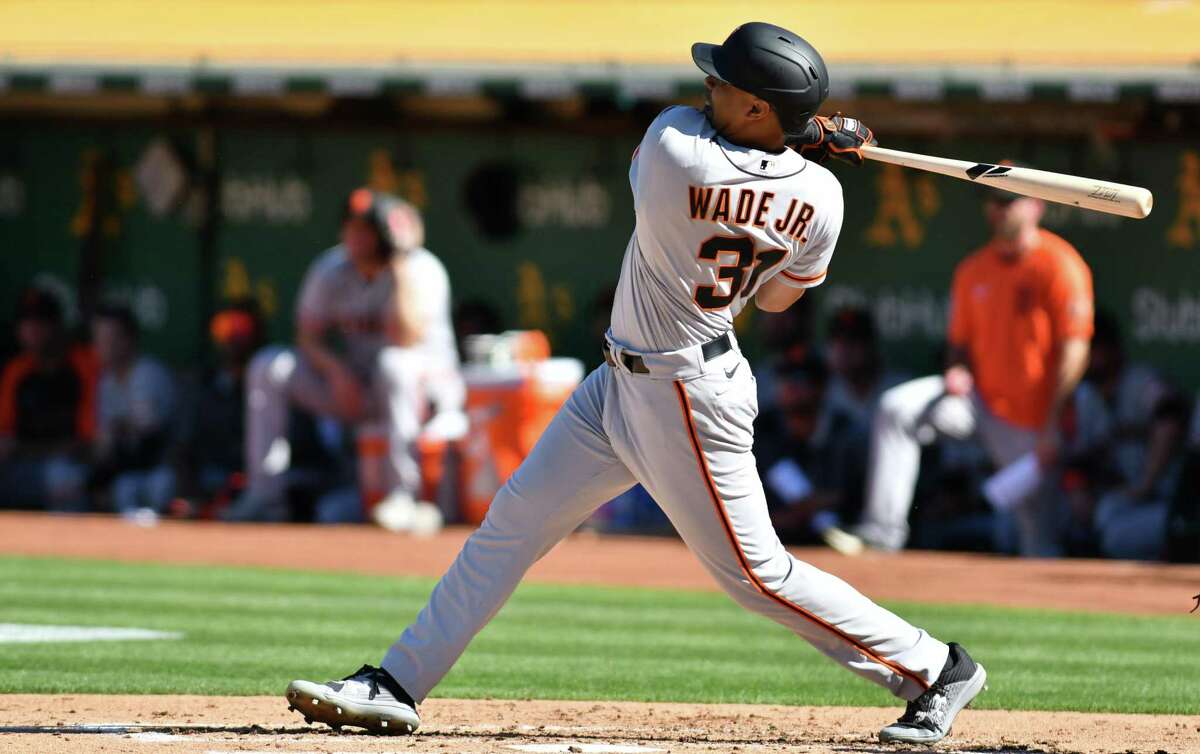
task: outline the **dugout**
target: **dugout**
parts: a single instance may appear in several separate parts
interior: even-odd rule
[[[25,4],[0,13],[0,236],[4,250],[0,295],[10,302],[21,285],[37,277],[87,306],[102,295],[128,299],[144,324],[146,348],[183,367],[203,354],[206,313],[222,299],[252,294],[269,314],[272,337],[289,337],[291,304],[306,264],[335,238],[339,197],[362,182],[405,195],[426,212],[430,247],[445,260],[459,301],[482,300],[497,306],[508,326],[546,329],[558,351],[596,364],[596,329],[633,222],[626,174],[629,157],[646,123],[668,102],[699,100],[702,76],[686,60],[691,40],[719,41],[738,20],[761,18],[800,29],[827,55],[835,80],[829,111],[845,109],[877,128],[885,145],[985,161],[1008,157],[1046,168],[1148,186],[1157,196],[1153,216],[1141,222],[1055,207],[1046,224],[1074,242],[1094,267],[1098,302],[1122,320],[1131,351],[1192,388],[1200,385],[1200,131],[1200,72],[1194,59],[1200,8],[1182,3],[1089,2],[972,4],[863,2],[845,10],[817,7],[780,14],[764,2],[730,8],[711,3],[631,2],[551,5],[530,0],[511,3],[204,3],[171,7],[139,2]],[[985,235],[972,187],[946,178],[874,165],[835,168],[846,189],[847,221],[829,282],[811,300],[818,319],[841,305],[862,304],[875,310],[889,359],[919,373],[938,361],[951,267]]]

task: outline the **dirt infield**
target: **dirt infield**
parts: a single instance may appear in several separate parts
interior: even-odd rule
[[[879,727],[896,716],[899,708],[880,709],[574,702],[429,700],[422,708],[426,726],[414,738],[386,739],[306,727],[281,698],[0,695],[0,752],[129,752],[178,754],[240,752],[503,754],[511,752],[800,752],[890,752],[873,738]],[[130,561],[275,566],[382,574],[437,576],[448,566],[469,531],[453,528],[433,538],[415,539],[365,527],[255,526],[168,522],[146,529],[106,517],[58,517],[0,513],[0,554],[100,558]],[[797,556],[836,574],[875,598],[1160,614],[1187,613],[1200,586],[1200,567],[1081,561],[1026,561],[980,556],[915,553],[847,559],[822,549],[795,550]],[[1200,752],[1200,717],[1028,712],[970,711],[961,718],[952,742],[937,751],[1004,752]],[[682,544],[672,540],[574,535],[534,567],[529,578],[545,582],[715,589],[713,582]]]
[[[515,752],[752,752],[877,752],[897,750],[877,743],[874,731],[895,717],[896,709],[523,701],[431,700],[421,708],[427,724],[415,737],[382,738],[305,726],[280,698],[250,697],[120,696],[3,696],[4,717],[0,729],[0,750],[14,754],[54,752],[135,752],[139,754],[214,754],[218,752],[324,752],[331,754],[398,752],[417,754],[511,754]],[[969,711],[961,717],[952,740],[938,746],[938,752],[1200,752],[1200,720],[1194,717],[985,711]],[[32,728],[45,732],[12,732]]]
[[[430,538],[413,538],[363,526],[239,525],[169,521],[152,528],[137,527],[107,516],[60,517],[0,512],[0,553],[158,562],[269,566],[393,575],[441,576],[471,531],[457,526]],[[1194,606],[1193,595],[1200,591],[1200,567],[1108,561],[1060,560],[1023,560],[979,555],[909,552],[898,555],[870,554],[851,559],[822,548],[792,549],[798,558],[837,575],[873,598],[963,604],[982,604],[1149,614],[1184,614]],[[530,571],[529,580],[545,582],[716,590],[715,583],[681,542],[670,539],[579,534],[559,545]]]

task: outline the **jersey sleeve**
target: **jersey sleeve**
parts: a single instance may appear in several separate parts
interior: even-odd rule
[[[640,209],[661,199],[674,183],[688,179],[690,172],[702,165],[702,151],[714,132],[703,114],[694,108],[683,106],[671,106],[662,111],[649,126],[634,154],[630,174],[636,209]]]
[[[1090,269],[1073,250],[1057,267],[1048,292],[1049,299],[1048,303],[1055,340],[1060,341],[1075,338],[1090,339],[1093,333],[1093,287]]]
[[[961,348],[967,346],[971,339],[972,325],[970,314],[969,299],[970,280],[968,267],[966,262],[960,263],[954,274],[951,290],[947,340],[953,346]]]
[[[839,237],[843,220],[844,208],[842,190],[836,179],[831,179],[831,188],[823,194],[820,206],[813,206],[813,226],[798,242],[801,246],[801,251],[795,261],[779,273],[778,278],[785,285],[795,288],[810,288],[821,284],[824,280]]]

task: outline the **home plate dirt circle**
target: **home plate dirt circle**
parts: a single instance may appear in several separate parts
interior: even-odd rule
[[[140,754],[215,754],[219,752],[293,754],[512,754],[516,752],[565,752],[569,754],[782,752],[809,754],[820,752],[881,752],[876,732],[898,715],[900,708],[855,708],[602,702],[465,700],[431,699],[420,707],[425,723],[415,736],[377,737],[349,730],[338,735],[324,726],[298,724],[281,697],[46,695],[5,695],[3,716],[0,720],[0,751],[10,754],[133,752]],[[938,747],[938,752],[1080,752],[1143,752],[1200,753],[1200,717],[1164,715],[1134,715],[968,710],[959,720],[952,737]]]

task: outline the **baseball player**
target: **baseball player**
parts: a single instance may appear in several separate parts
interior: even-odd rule
[[[289,400],[318,415],[335,417],[363,431],[381,425],[388,440],[387,472],[390,494],[375,507],[376,520],[390,528],[405,528],[404,522],[425,513],[412,498],[421,481],[412,445],[422,431],[429,398],[437,409],[431,423],[466,423],[461,411],[465,396],[450,317],[449,279],[441,262],[423,246],[424,226],[414,207],[396,198],[360,187],[346,199],[340,243],[317,258],[307,272],[297,302],[297,349],[263,348],[247,367],[246,494],[227,514],[231,519],[283,519],[285,473],[290,463],[286,437]]]
[[[383,732],[408,732],[420,725],[416,707],[440,681],[476,634],[504,604],[527,569],[604,502],[640,482],[662,508],[680,535],[725,591],[737,602],[790,628],[836,662],[909,702],[904,716],[879,734],[886,741],[931,742],[946,736],[957,713],[983,689],[986,673],[959,645],[944,643],[875,604],[838,578],[797,560],[785,551],[772,527],[752,451],[756,398],[755,379],[734,338],[731,321],[751,299],[768,312],[783,310],[824,279],[842,222],[843,194],[832,173],[786,146],[790,140],[816,159],[838,154],[858,163],[872,132],[851,118],[813,118],[830,88],[825,64],[815,49],[791,31],[761,22],[738,27],[722,45],[697,43],[691,52],[706,76],[706,109],[669,107],[654,120],[634,154],[630,171],[637,223],[625,254],[602,364],[576,390],[527,458],[497,494],[481,527],[471,536],[425,607],[376,667],[365,666],[344,680],[323,684],[295,680],[286,691],[289,703],[309,719]]]

